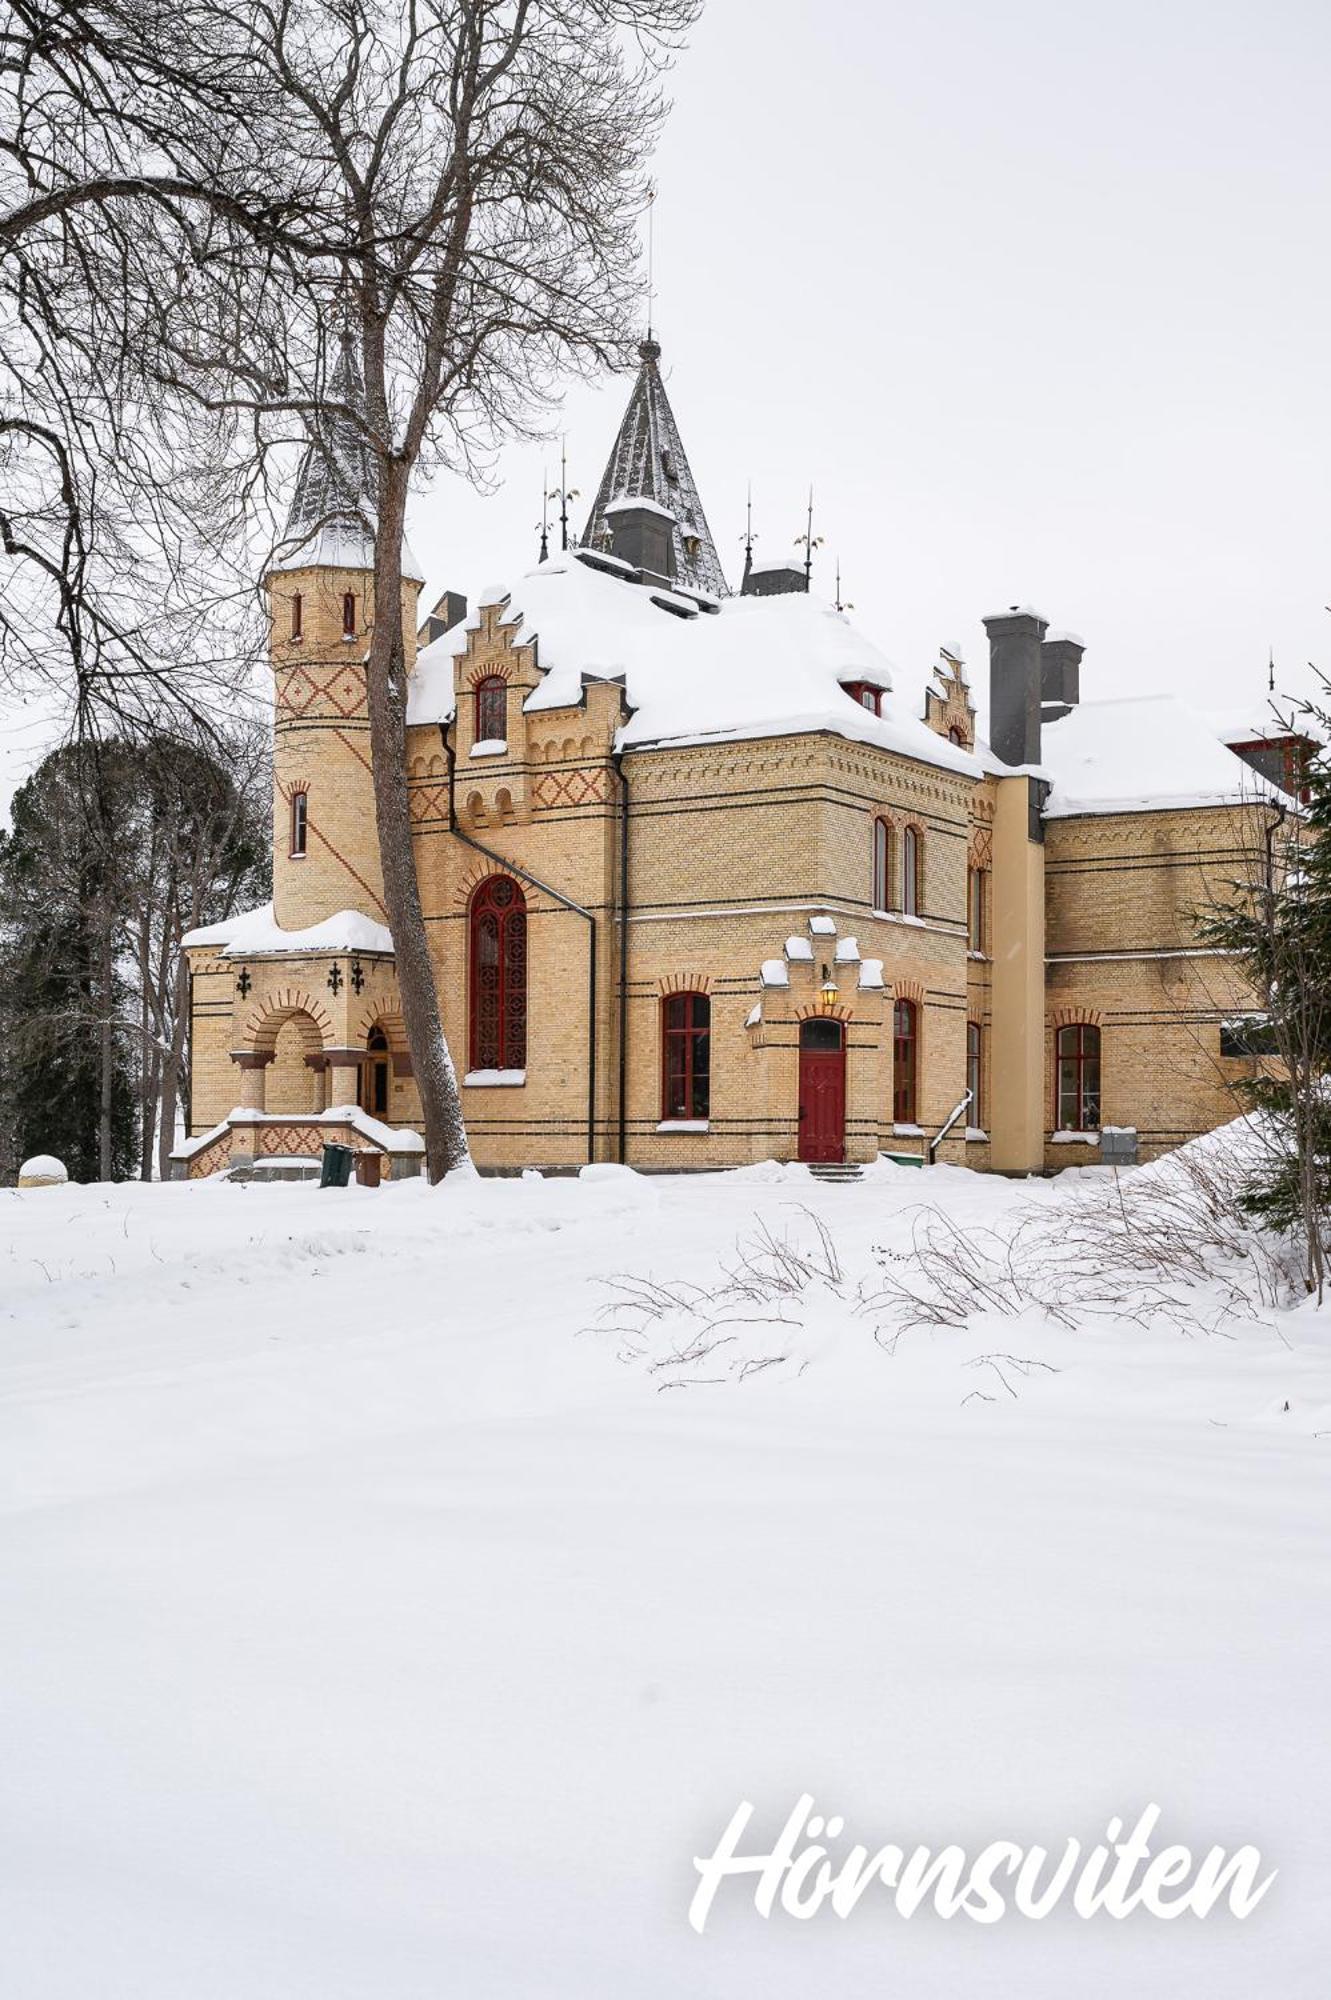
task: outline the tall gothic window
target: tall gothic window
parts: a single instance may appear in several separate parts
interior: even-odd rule
[[[307,832],[307,794],[303,789],[292,793],[290,800],[290,854],[292,858],[302,857],[306,854]]]
[[[968,946],[971,951],[979,953],[985,951],[985,886],[984,871],[973,867],[968,872]]]
[[[891,828],[885,820],[875,818],[873,822],[872,871],[872,907],[876,910],[887,910],[890,906],[889,899],[891,892]]]
[[[342,605],[342,624],[343,636],[347,638],[354,637],[356,632],[356,598],[354,593],[348,592],[343,594]]]
[[[710,999],[702,993],[676,993],[662,1001],[663,1086],[661,1115],[663,1121],[708,1119],[710,1101]]]
[[[915,1001],[897,1000],[894,1007],[894,1123],[908,1125],[917,1124],[918,1009]]]
[[[472,900],[470,924],[471,979],[470,1062],[471,1070],[515,1070],[525,1068],[527,1039],[527,945],[525,896],[517,883],[506,876],[491,876],[478,887]]]
[[[1056,1040],[1056,1113],[1058,1129],[1066,1131],[1098,1131],[1100,1126],[1100,1031],[1095,1025],[1080,1023],[1060,1027]]]
[[[479,682],[475,690],[475,741],[480,742],[505,741],[507,733],[507,685],[502,677],[490,676]]]
[[[303,634],[303,601],[301,593],[295,592],[291,600],[291,613],[290,636],[293,641],[300,640]]]
[[[902,892],[901,907],[904,914],[919,915],[921,897],[921,856],[922,840],[917,828],[907,826],[902,837]]]
[[[967,1023],[967,1087],[972,1095],[966,1119],[971,1128],[983,1128],[982,1071],[982,1030],[979,1024],[973,1021]]]

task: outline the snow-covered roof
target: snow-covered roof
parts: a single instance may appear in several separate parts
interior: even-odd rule
[[[657,604],[658,593],[562,553],[521,576],[511,587],[505,621],[515,626],[515,644],[535,640],[542,679],[523,704],[530,713],[573,705],[581,699],[583,677],[624,681],[631,717],[619,736],[622,748],[670,742],[701,742],[827,731],[972,777],[981,773],[976,759],[923,724],[908,697],[894,695],[892,665],[846,616],[812,594],[725,598],[716,611],[680,617]],[[413,725],[437,724],[450,719],[454,708],[454,664],[480,620],[476,616],[421,650],[411,682],[407,721]],[[846,694],[840,682],[868,681],[885,690],[880,717]]]
[[[183,936],[182,946],[219,947],[223,956],[240,957],[279,956],[304,952],[342,952],[357,951],[392,954],[393,948],[389,928],[357,911],[345,910],[303,930],[289,931],[277,926],[271,902],[256,910],[236,915],[214,925],[198,928]]]
[[[1170,693],[1079,704],[1058,721],[1044,723],[1042,734],[1042,769],[1053,785],[1045,816],[1166,810],[1234,804],[1263,797],[1284,801],[1286,796],[1224,746],[1208,718]]]
[[[1310,725],[1307,718],[1279,714],[1276,697],[1267,704],[1207,712],[1206,719],[1220,741],[1226,744],[1285,741],[1293,735],[1307,736],[1312,740],[1319,740],[1317,731]]]

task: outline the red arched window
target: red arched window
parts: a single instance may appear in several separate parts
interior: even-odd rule
[[[967,1114],[967,1124],[973,1128],[983,1127],[982,1066],[982,1031],[979,1023],[967,1022],[967,1087],[970,1092],[970,1102]]]
[[[506,741],[507,729],[507,685],[502,677],[492,676],[484,679],[477,684],[475,691],[475,726],[474,733],[476,742]]]
[[[891,893],[891,829],[887,821],[877,818],[873,821],[872,870],[872,908],[876,910],[886,910],[890,908],[889,898]]]
[[[371,1029],[367,1037],[368,1061],[361,1067],[358,1098],[361,1108],[380,1118],[386,1118],[389,1112],[391,1063],[387,1036],[381,1025]]]
[[[661,1115],[663,1121],[702,1120],[709,1118],[710,1094],[710,999],[702,993],[679,993],[668,996],[662,1003],[663,1086]]]
[[[527,952],[525,896],[516,881],[503,876],[491,876],[478,887],[472,901],[470,921],[471,976],[470,1062],[471,1070],[513,1070],[526,1068],[527,1012]]]
[[[356,598],[354,592],[343,593],[342,606],[342,628],[344,638],[354,637],[356,632]]]
[[[1100,1031],[1095,1025],[1080,1023],[1060,1027],[1056,1039],[1056,1129],[1068,1131],[1098,1131],[1100,1126]]]
[[[894,1123],[909,1125],[917,1123],[918,1008],[912,1000],[897,1000],[894,1007]]]
[[[293,594],[291,601],[291,613],[290,636],[293,641],[301,639],[303,634],[303,601],[301,593],[297,592]]]
[[[907,826],[902,837],[902,896],[901,907],[904,914],[919,915],[921,897],[921,859],[922,839],[917,828]]]
[[[306,855],[307,832],[307,794],[303,789],[292,793],[290,800],[290,856],[295,859]]]

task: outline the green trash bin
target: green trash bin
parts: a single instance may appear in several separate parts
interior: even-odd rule
[[[351,1148],[338,1144],[326,1144],[323,1148],[320,1187],[348,1187],[354,1156]]]

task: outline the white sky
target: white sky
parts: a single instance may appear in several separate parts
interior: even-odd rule
[[[911,680],[922,680],[941,642],[959,641],[984,695],[984,613],[1021,600],[1089,642],[1081,686],[1090,699],[1169,686],[1211,707],[1263,699],[1268,646],[1286,687],[1307,686],[1306,660],[1331,665],[1327,536],[1331,454],[1328,77],[1331,11],[1310,1],[1159,0],[1093,8],[1045,0],[937,0],[928,8],[847,0],[713,0],[671,84],[675,108],[658,157],[655,312],[668,388],[723,561],[738,580],[746,479],[752,477],[761,557],[786,550],[800,531],[809,480],[823,536],[814,583],[830,597],[836,553],[856,619]],[[535,559],[543,460],[556,484],[557,447],[507,453],[492,497],[444,480],[419,505],[412,537],[434,594],[447,584],[469,593]],[[569,394],[564,419],[580,529],[629,391],[623,378]]]
[[[1090,700],[1169,686],[1208,707],[1263,701],[1268,646],[1288,691],[1308,686],[1307,660],[1331,666],[1327,534],[1331,495],[1331,273],[1326,78],[1331,71],[1331,10],[1310,0],[1121,0],[1113,9],[1040,0],[935,0],[927,9],[865,0],[712,0],[672,80],[675,107],[657,159],[656,314],[668,387],[723,561],[738,580],[746,480],[752,478],[761,558],[792,549],[812,480],[823,537],[814,584],[830,597],[837,554],[855,618],[899,666],[901,685],[923,682],[941,642],[961,645],[982,704],[987,680],[982,615],[1027,600],[1089,642],[1081,687]],[[445,478],[415,506],[412,540],[428,571],[427,597],[510,578],[535,559],[543,470],[555,485],[558,445],[507,452],[492,495]],[[564,414],[579,531],[630,390],[626,377],[571,392]],[[0,724],[0,779],[29,763],[41,733],[30,713]]]

